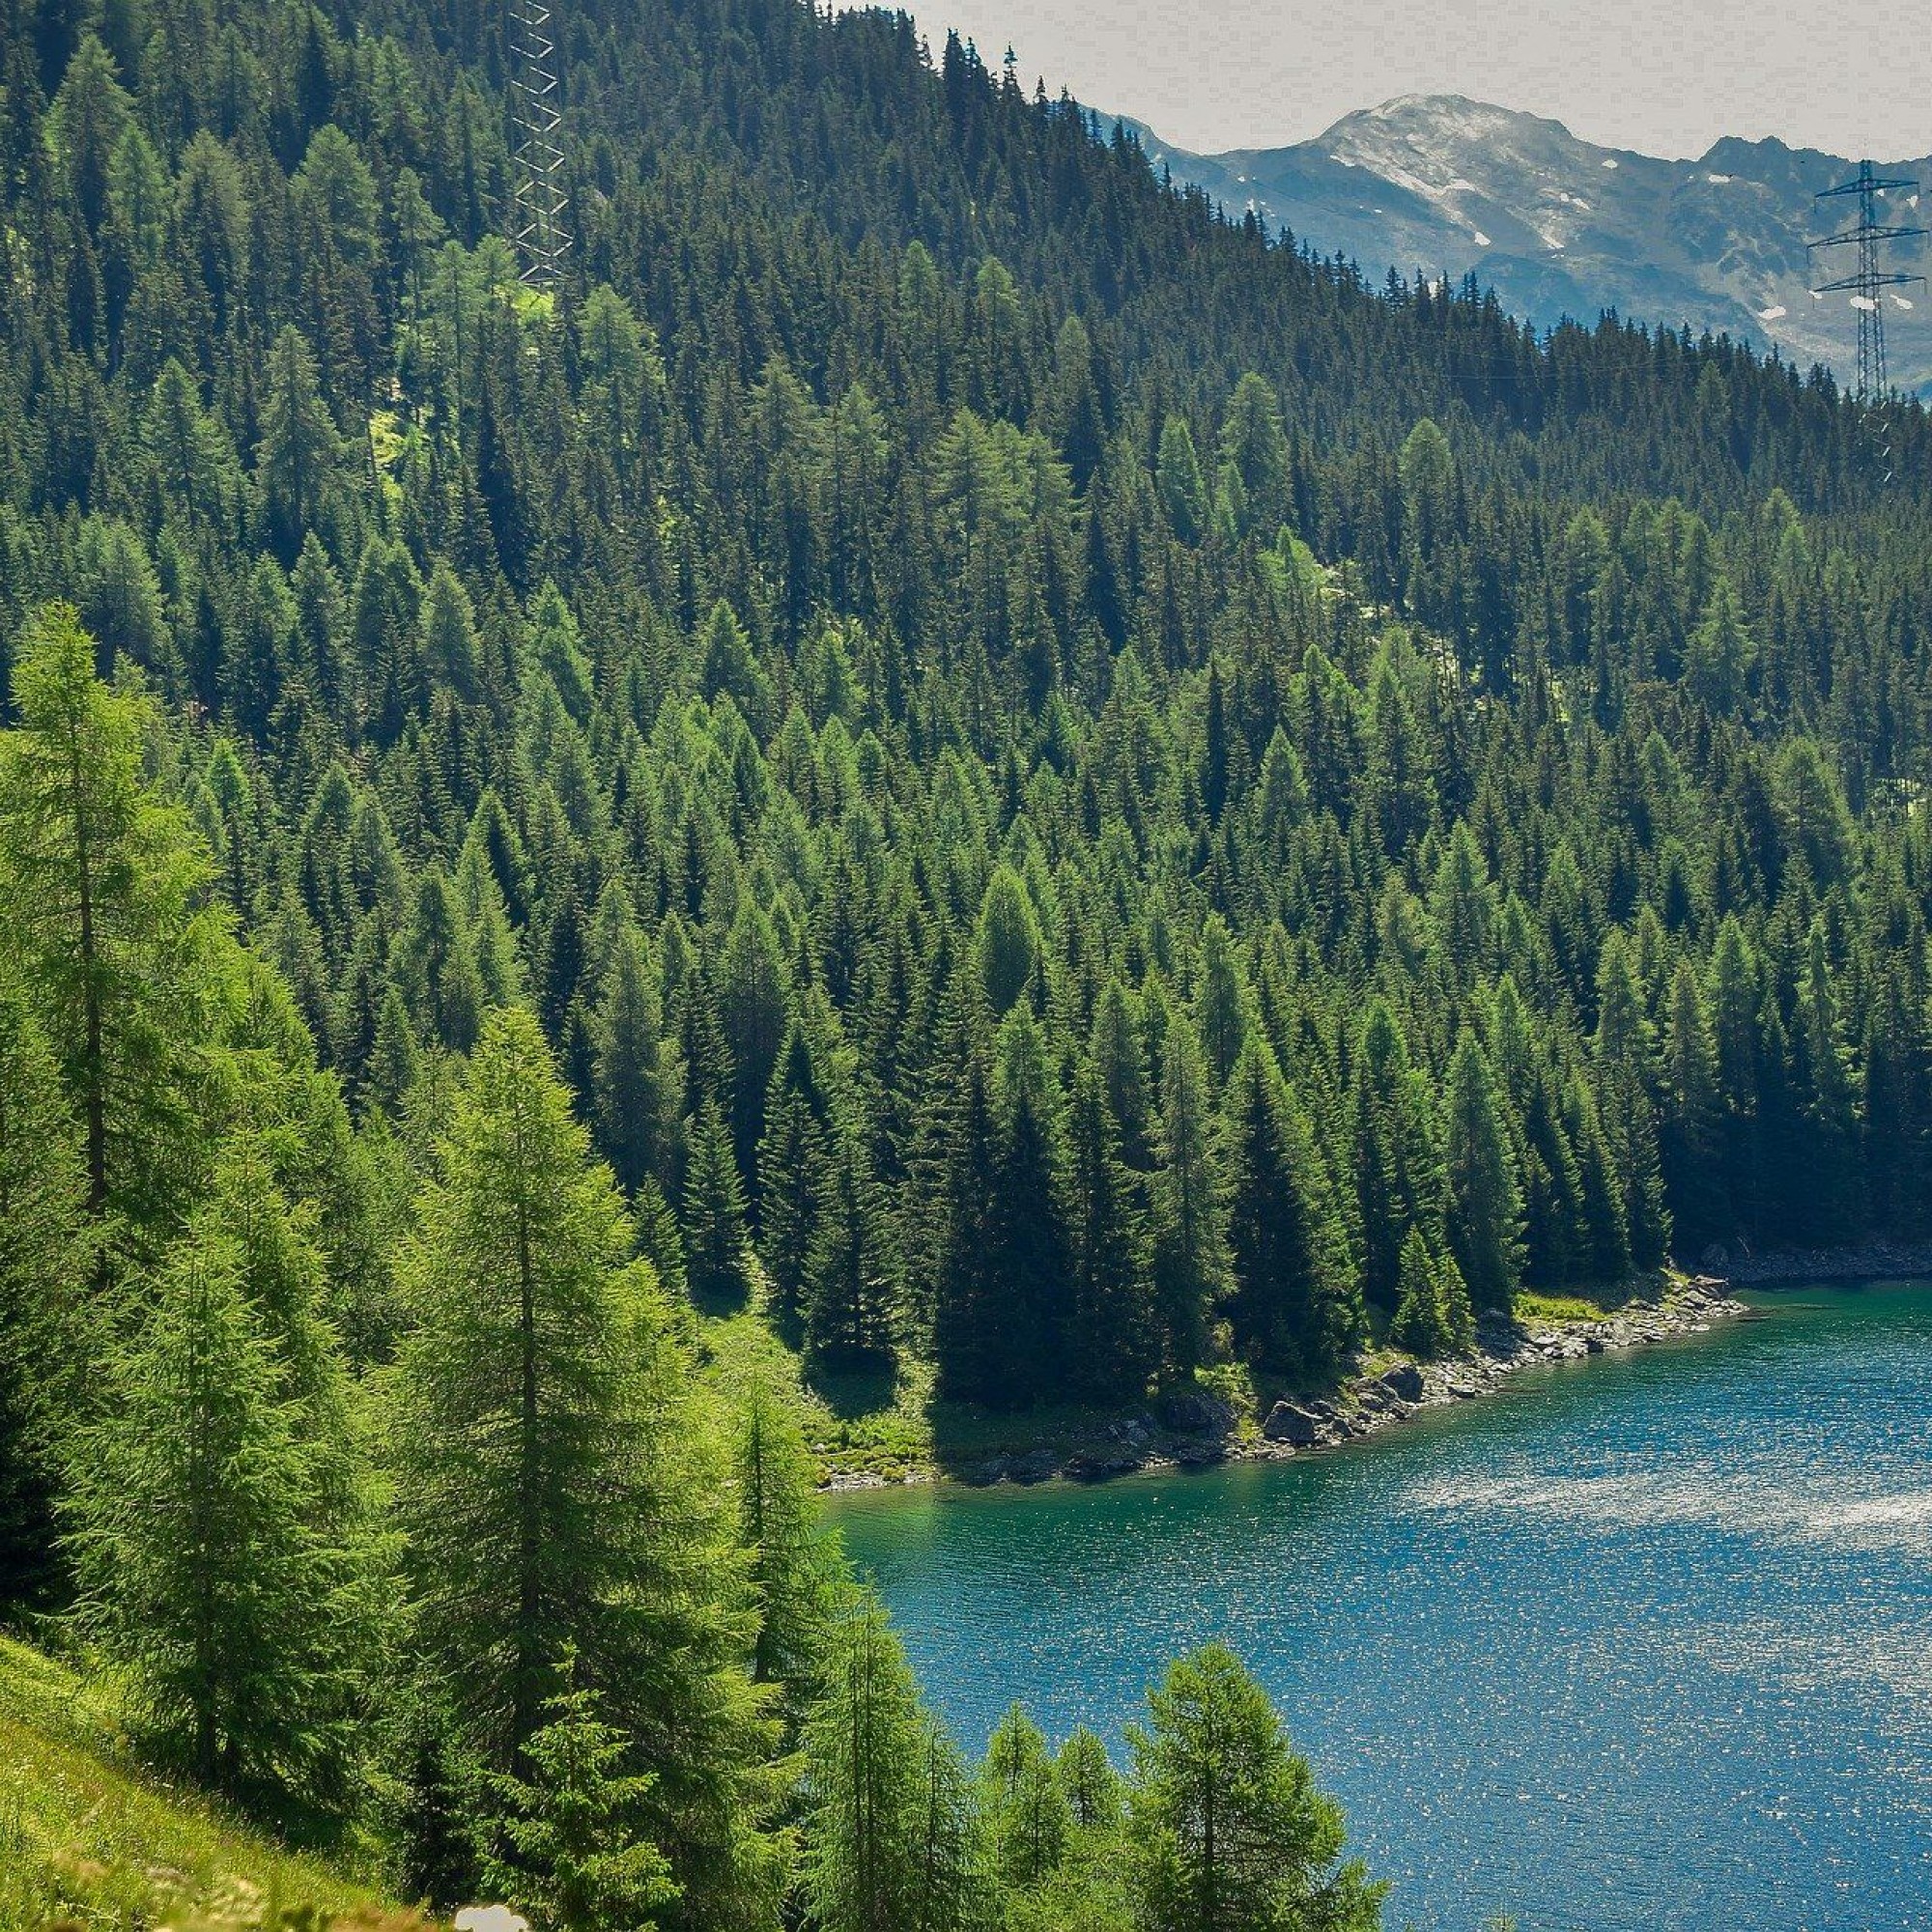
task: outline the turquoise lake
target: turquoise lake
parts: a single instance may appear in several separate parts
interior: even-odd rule
[[[1215,1636],[1231,1642],[1271,1692],[1376,1872],[1394,1881],[1387,1925],[1463,1929],[1506,1910],[1529,1932],[1874,1932],[1932,1928],[1932,1286],[1889,1284],[1759,1296],[1751,1319],[1650,1350],[1520,1375],[1495,1399],[1427,1414],[1364,1445],[1291,1463],[1137,1478],[1095,1488],[889,1492],[841,1500],[832,1512],[859,1567],[880,1586],[929,1696],[974,1750],[1016,1695],[1055,1740],[1084,1720],[1116,1744],[1167,1658]]]

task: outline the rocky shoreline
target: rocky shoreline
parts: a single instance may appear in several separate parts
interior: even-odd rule
[[[1057,1479],[1090,1482],[1164,1468],[1188,1468],[1236,1462],[1280,1461],[1358,1440],[1404,1422],[1425,1409],[1491,1395],[1521,1368],[1631,1350],[1703,1331],[1747,1312],[1728,1292],[1731,1282],[1708,1275],[1673,1282],[1661,1300],[1636,1302],[1600,1319],[1521,1321],[1486,1318],[1479,1327],[1477,1350],[1467,1357],[1425,1365],[1404,1360],[1378,1373],[1357,1378],[1332,1397],[1274,1403],[1258,1434],[1242,1429],[1232,1410],[1209,1395],[1189,1391],[1169,1398],[1147,1413],[1110,1424],[1106,1440],[1066,1453],[1045,1446],[943,1473],[969,1486],[1028,1485]]]

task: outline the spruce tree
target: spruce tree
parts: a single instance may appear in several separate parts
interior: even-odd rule
[[[1472,1031],[1463,1030],[1450,1064],[1445,1098],[1445,1125],[1448,1232],[1451,1250],[1477,1307],[1507,1310],[1520,1275],[1522,1212],[1515,1153],[1501,1118],[1501,1105],[1486,1055]]]
[[[1345,1237],[1307,1120],[1286,1090],[1270,1049],[1257,1037],[1249,1041],[1233,1070],[1228,1093],[1229,1240],[1236,1290],[1228,1306],[1237,1347],[1273,1368],[1312,1380],[1329,1378],[1366,1326]]]
[[[557,1670],[566,1687],[546,1699],[543,1724],[526,1742],[527,1776],[503,1780],[507,1808],[500,1827],[508,1851],[496,1876],[502,1889],[526,1909],[540,1932],[631,1932],[657,1921],[649,1916],[678,1900],[679,1889],[668,1860],[651,1838],[653,1776],[624,1769],[635,1758],[634,1740],[602,1717],[603,1701],[594,1689],[575,1683],[576,1660],[567,1653]]]
[[[1119,1132],[1098,1073],[1089,1065],[1077,1074],[1067,1116],[1066,1194],[1070,1240],[1067,1370],[1071,1388],[1097,1402],[1121,1401],[1140,1393],[1151,1367],[1151,1315],[1147,1293],[1148,1252],[1146,1225],[1133,1176],[1121,1159]]]
[[[1227,1234],[1224,1179],[1214,1128],[1206,1066],[1189,1022],[1179,1014],[1170,1021],[1165,1040],[1159,1166],[1152,1184],[1153,1293],[1166,1363],[1171,1369],[1188,1371],[1204,1359],[1208,1321],[1230,1291],[1233,1279]]]
[[[720,1103],[708,1098],[700,1106],[692,1126],[684,1191],[683,1228],[687,1275],[692,1296],[714,1310],[736,1305],[746,1293],[746,1202],[728,1126]]]

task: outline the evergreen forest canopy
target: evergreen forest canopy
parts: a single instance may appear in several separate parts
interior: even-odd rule
[[[572,257],[554,294],[523,289],[502,232],[510,177],[501,14],[469,6],[13,0],[0,23],[7,267],[0,309],[0,1588],[14,1606],[62,1609],[134,1687],[157,1747],[235,1801],[286,1820],[386,1815],[412,1890],[442,1900],[497,1860],[554,1924],[764,1924],[789,1895],[827,1926],[1070,1923],[1126,1871],[1148,1925],[1353,1924],[1376,1903],[1251,1687],[1216,1653],[1181,1667],[1152,1706],[1124,1800],[1088,1743],[1055,1766],[1023,1723],[970,1774],[922,1714],[890,1637],[810,1530],[810,1470],[780,1406],[723,1410],[689,1385],[703,1316],[754,1306],[817,1373],[929,1374],[946,1400],[1130,1405],[1224,1363],[1320,1388],[1374,1338],[1447,1353],[1520,1291],[1611,1282],[1718,1244],[1820,1244],[1927,1234],[1931,436],[1916,405],[1893,414],[1894,484],[1831,378],[1611,320],[1537,339],[1473,290],[1362,281],[1161,185],[1135,147],[950,41],[935,70],[903,18],[763,0],[587,0],[562,22]],[[1200,1712],[1247,1726],[1257,1850],[1244,1877],[1202,1877]]]

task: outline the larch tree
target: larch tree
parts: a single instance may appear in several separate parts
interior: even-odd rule
[[[1147,1722],[1130,1729],[1129,1839],[1137,1923],[1151,1932],[1371,1932],[1379,1925],[1383,1887],[1370,1883],[1359,1861],[1343,1861],[1344,1831],[1340,1808],[1318,1791],[1307,1764],[1293,1751],[1277,1713],[1231,1651],[1215,1643],[1172,1665],[1162,1685],[1149,1691]]]
[[[204,904],[212,867],[184,812],[145,781],[142,757],[156,717],[147,700],[96,678],[94,646],[70,606],[51,605],[27,626],[12,675],[19,724],[0,744],[0,942],[42,1028],[81,1127],[88,1210],[96,1220],[111,1218],[138,1239],[163,1234],[191,1184],[196,1122],[207,1100],[207,1047],[216,1035],[223,991],[221,922]]]
[[[761,1826],[777,1794],[769,1766],[775,1734],[746,1667],[755,1635],[714,1449],[692,1395],[690,1367],[649,1267],[632,1259],[633,1230],[610,1170],[594,1165],[534,1015],[516,1008],[489,1015],[398,1273],[416,1324],[390,1374],[390,1444],[417,1631],[486,1763],[525,1776],[567,1650],[654,1775],[645,1809],[681,1891],[662,1922],[683,1927],[749,1909],[775,1882],[773,1844]]]

